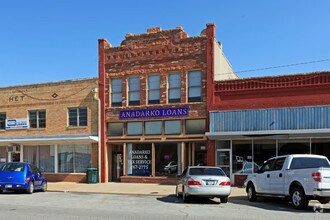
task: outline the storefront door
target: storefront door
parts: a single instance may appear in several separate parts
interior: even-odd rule
[[[231,150],[229,149],[221,149],[217,150],[217,162],[216,162],[218,167],[222,168],[224,172],[225,172],[228,177],[230,177],[231,171],[231,165]]]
[[[120,181],[120,176],[124,175],[123,174],[123,153],[118,153],[114,152],[113,155],[112,162],[113,162],[112,166],[113,170],[112,175],[112,179],[115,183],[116,182]]]

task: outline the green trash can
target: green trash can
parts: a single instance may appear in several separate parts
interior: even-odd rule
[[[98,169],[96,168],[87,168],[87,173],[86,171],[87,177],[87,183],[90,184],[94,183],[98,183]]]

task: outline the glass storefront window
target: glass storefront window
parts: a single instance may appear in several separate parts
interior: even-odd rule
[[[178,143],[166,143],[162,144],[158,143],[160,144],[155,144],[155,158],[156,172],[156,176],[175,176],[178,174],[179,168],[179,163],[178,158],[179,153],[178,152],[180,148]]]
[[[204,119],[194,119],[192,120],[186,120],[186,134],[204,134],[206,130],[206,120]]]
[[[3,146],[0,146],[0,165],[6,163],[7,161],[7,147]]]
[[[127,174],[130,176],[150,176],[152,173],[152,156],[151,149],[152,145],[150,144],[133,144],[129,143],[128,145],[127,143]]]
[[[151,121],[149,122],[145,122],[145,134],[148,135],[153,135],[162,134],[162,121]]]
[[[127,135],[142,135],[142,122],[127,122]]]
[[[265,161],[271,158],[276,156],[276,141],[274,140],[255,140],[254,143],[254,163],[258,165],[258,167],[262,165],[264,162]],[[256,170],[253,170],[253,172],[256,172]]]
[[[237,173],[241,173],[245,172],[246,167],[252,166],[252,140],[246,140],[248,141],[243,140],[241,141],[233,141],[232,144],[232,171],[234,174]]]
[[[91,167],[91,145],[89,144],[83,144],[79,145],[60,145],[58,148],[58,172],[61,173],[85,173],[87,169]]]
[[[326,156],[328,159],[329,161],[330,159],[330,139],[312,139],[312,153],[315,154]]]
[[[38,147],[36,146],[24,146],[23,149],[23,160],[24,162],[28,162],[30,163],[38,166],[37,161],[38,161],[37,157],[37,153]]]
[[[195,160],[195,165],[206,166],[207,164],[207,156],[206,147],[206,143],[195,143],[195,149],[194,156],[195,154],[194,162]]]
[[[280,155],[297,154],[309,154],[310,152],[310,140],[304,139],[294,139],[292,140],[279,140],[278,145],[278,153],[279,157]]]
[[[43,170],[45,172],[53,173],[54,171],[54,165],[55,157],[54,159],[55,151],[55,147],[53,146],[39,146],[39,168]]]
[[[108,123],[108,135],[111,136],[122,136],[123,134],[123,123]]]
[[[170,121],[165,121],[165,134],[181,134],[181,120],[172,120]]]

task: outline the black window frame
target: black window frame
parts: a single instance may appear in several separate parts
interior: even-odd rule
[[[29,115],[29,128],[38,129],[46,128],[46,124],[47,117],[46,110],[30,110],[28,111]],[[42,115],[44,112],[44,118]],[[44,122],[42,121],[43,119],[44,121]]]
[[[71,107],[73,108],[68,108],[68,126],[71,127],[84,127],[88,126],[88,108],[86,107]],[[81,111],[86,111],[86,119],[84,119],[84,116],[81,116]],[[74,109],[76,112],[76,116],[70,116],[71,112],[72,114]],[[75,118],[76,123],[72,124],[71,123],[72,119],[73,121]],[[85,122],[85,123],[82,122],[86,121]]]
[[[0,130],[5,130],[6,128],[6,112],[0,112]]]

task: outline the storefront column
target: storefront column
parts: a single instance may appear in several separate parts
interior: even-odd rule
[[[123,145],[123,176],[127,176],[127,145],[125,142]]]
[[[191,145],[191,149],[189,150],[190,154],[189,157],[190,155],[189,162],[190,164],[188,165],[196,165],[195,162],[195,143],[192,143]]]
[[[207,165],[210,166],[215,166],[215,141],[213,140],[208,140],[207,143]]]
[[[186,168],[185,159],[185,142],[181,142],[181,169],[180,173],[181,172]]]
[[[54,160],[54,167],[55,165],[54,169],[54,173],[58,173],[58,144],[55,144],[54,147],[54,158],[55,162]]]
[[[152,155],[152,173],[151,173],[154,178],[155,175],[156,167],[156,163],[155,159],[156,161],[155,156],[156,158],[155,153],[155,143],[152,143],[152,147],[151,151]]]
[[[24,148],[23,150],[23,145],[20,145],[20,162],[23,162],[23,152]]]

